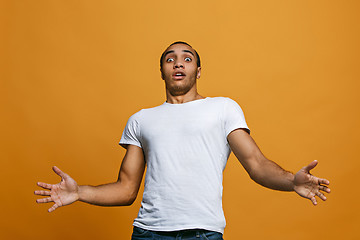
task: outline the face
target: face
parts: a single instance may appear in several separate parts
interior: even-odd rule
[[[184,95],[196,86],[196,81],[200,76],[200,72],[201,68],[197,66],[197,61],[196,57],[195,52],[192,48],[184,44],[176,44],[171,46],[166,50],[161,71],[162,78],[165,82],[166,88],[169,93],[173,96],[177,96]]]

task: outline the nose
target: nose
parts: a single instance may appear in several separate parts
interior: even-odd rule
[[[178,61],[177,60],[174,64],[174,68],[183,68],[184,66],[182,62]]]

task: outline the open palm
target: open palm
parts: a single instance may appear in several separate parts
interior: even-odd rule
[[[47,210],[50,212],[54,211],[56,208],[67,205],[71,204],[79,199],[78,192],[78,185],[75,180],[74,180],[67,174],[63,172],[58,168],[54,165],[53,171],[62,178],[60,183],[56,184],[51,184],[40,182],[37,183],[37,185],[48,190],[40,190],[34,191],[35,195],[47,196],[49,197],[37,199],[37,203],[43,203],[54,202],[54,205]]]
[[[315,160],[307,166],[302,168],[302,169],[295,174],[294,183],[294,190],[302,197],[310,199],[314,205],[317,205],[317,201],[315,197],[316,196],[317,196],[325,202],[326,198],[323,192],[330,193],[330,189],[326,186],[330,184],[328,180],[319,178],[314,176],[310,174],[310,170],[314,168],[314,167],[319,163]]]

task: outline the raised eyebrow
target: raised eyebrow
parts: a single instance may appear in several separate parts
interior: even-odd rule
[[[167,51],[164,55],[165,58],[166,56],[167,55],[171,53],[173,53],[176,51],[172,50]],[[189,53],[195,57],[195,55],[193,54],[194,53],[189,50],[183,50],[181,51]]]
[[[193,53],[194,52],[192,52],[189,50],[183,50],[183,52],[185,52],[189,53],[195,57]]]
[[[167,51],[164,55],[164,59],[166,56],[167,55],[171,53],[174,53],[174,50],[171,50]]]

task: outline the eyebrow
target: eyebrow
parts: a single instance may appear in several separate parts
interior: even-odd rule
[[[166,52],[164,56],[164,58],[167,54],[174,53],[174,50],[170,50]],[[195,57],[193,53],[189,50],[182,50],[182,52],[186,52],[189,53]]]

